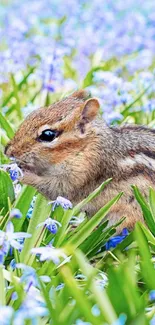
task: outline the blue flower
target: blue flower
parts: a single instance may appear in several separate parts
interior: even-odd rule
[[[89,322],[87,322],[80,320],[82,319],[77,319],[75,325],[93,325]]]
[[[155,301],[155,290],[151,290],[149,294],[149,297],[150,301]]]
[[[0,324],[3,325],[10,325],[11,323],[12,318],[13,316],[14,311],[12,307],[10,306],[0,306]]]
[[[33,207],[30,207],[28,210],[26,217],[29,219],[31,219],[33,211]]]
[[[15,170],[10,169],[9,172],[11,178],[14,182],[18,177],[18,172]]]
[[[72,216],[71,221],[70,219],[70,224],[77,226],[82,223],[85,219],[85,215],[83,213],[79,213],[81,214],[77,217],[78,216]]]
[[[47,317],[49,314],[48,309],[47,309],[45,304],[42,300],[40,296],[41,295],[38,295],[36,291],[31,292],[27,294],[25,299],[22,304],[16,312],[15,311],[14,318],[14,324],[19,325],[24,325],[26,320],[31,320],[31,324],[38,324],[38,317]]]
[[[109,250],[110,248],[114,248],[126,238],[128,234],[129,234],[127,229],[125,228],[124,228],[121,235],[115,236],[110,239],[106,244],[105,246],[106,250]]]
[[[97,317],[98,316],[100,315],[100,310],[98,306],[96,305],[94,305],[91,310],[92,314]]]
[[[30,266],[28,266],[22,263],[17,263],[16,266],[16,268],[21,269],[23,272],[22,277],[21,275],[20,282],[21,282],[25,284],[24,290],[27,292],[29,291],[31,287],[40,287],[38,279],[36,272],[34,268]],[[43,282],[49,282],[52,280],[48,277],[50,276],[43,275],[39,277]]]
[[[96,282],[97,286],[98,286],[103,289],[104,287],[105,289],[105,285],[106,287],[108,283],[108,279],[105,273],[103,272],[99,272],[98,276],[96,280]]]
[[[36,200],[36,196],[34,196],[31,202],[30,207],[28,210],[26,217],[29,219],[32,217],[33,209],[34,209],[34,205]]]
[[[18,178],[23,176],[22,170],[20,169],[16,163],[14,163],[9,165],[8,165],[10,177],[11,177],[12,181],[16,181]]]
[[[61,227],[61,223],[56,220],[49,218],[48,217],[45,221],[37,225],[37,228],[41,226],[45,226],[52,234],[56,234],[57,230],[57,224],[60,228]]]
[[[14,271],[16,267],[16,263],[15,259],[12,259],[10,263],[10,267],[12,271]]]
[[[14,301],[18,299],[18,295],[17,292],[13,292],[11,296],[11,300]]]
[[[31,237],[31,234],[30,234],[23,232],[14,232],[14,227],[11,221],[9,221],[6,227],[6,232],[0,230],[0,250],[1,254],[7,255],[7,254],[9,250],[10,246],[18,250],[20,250],[24,247],[23,246],[20,242],[22,240],[23,242],[23,239]]]
[[[22,212],[21,214],[20,210],[15,208],[16,209],[12,209],[10,213],[10,218],[14,218],[14,217],[18,219],[20,219],[22,216]]]
[[[40,255],[40,261],[51,260],[56,264],[59,264],[60,262],[60,257],[64,259],[64,262],[69,260],[67,256],[62,248],[55,248],[52,246],[49,245],[45,247],[38,247],[31,249],[31,253],[33,254]]]
[[[53,204],[52,207],[52,211],[54,211],[57,206],[61,206],[64,210],[72,209],[72,203],[67,199],[60,196],[59,195],[55,201],[48,202],[50,203],[48,204]]]
[[[121,314],[117,320],[113,323],[111,324],[114,325],[125,325],[126,324],[127,316],[125,314]]]
[[[1,168],[8,172],[9,172],[11,179],[12,179],[15,193],[16,198],[17,196],[21,190],[21,186],[18,181],[19,177],[23,177],[23,173],[21,169],[20,169],[16,163],[11,163],[13,164],[5,164],[1,166]]]
[[[1,250],[0,248],[0,265],[3,265],[4,261],[4,254]]]
[[[123,118],[122,114],[121,114],[117,112],[114,111],[110,113],[106,113],[103,115],[105,120],[107,124],[110,124],[115,121],[119,121],[123,119]]]

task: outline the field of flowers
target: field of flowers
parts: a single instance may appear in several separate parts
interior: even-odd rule
[[[50,204],[41,194],[37,194],[34,188],[20,184],[18,180],[21,170],[4,155],[4,147],[14,134],[23,119],[33,110],[52,103],[79,88],[87,88],[93,96],[98,97],[101,105],[100,113],[108,124],[133,123],[155,127],[155,0],[131,0],[96,0],[92,1],[84,0],[22,0],[1,0],[0,5],[0,136],[0,155],[1,159],[0,178],[0,325],[108,325],[136,325],[155,324],[155,190],[148,189],[148,203],[143,197],[137,188],[132,188],[144,215],[148,228],[139,222],[130,234],[126,228],[120,236],[114,236],[117,225],[108,228],[107,222],[100,223],[111,207],[119,199],[120,194],[109,202],[90,219],[81,212],[81,208],[101,192],[109,181],[108,180],[75,207],[66,198],[58,197]]]

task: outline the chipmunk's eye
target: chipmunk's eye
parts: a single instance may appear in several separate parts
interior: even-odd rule
[[[43,131],[42,132],[38,139],[41,141],[50,142],[54,140],[59,134],[58,132],[50,129],[47,129]]]

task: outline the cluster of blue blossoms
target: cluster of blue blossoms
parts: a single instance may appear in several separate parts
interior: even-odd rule
[[[29,79],[40,81],[43,88],[50,92],[67,92],[83,85],[82,81],[90,69],[102,66],[100,73],[93,73],[93,77],[91,90],[100,98],[103,110],[105,120],[110,123],[116,120],[121,120],[122,116],[117,109],[131,103],[135,98],[135,92],[139,93],[141,89],[145,89],[149,83],[153,86],[150,90],[154,91],[154,74],[151,72],[148,73],[148,69],[154,66],[155,38],[154,26],[155,22],[155,5],[153,0],[149,0],[146,4],[143,0],[127,0],[125,3],[121,0],[116,1],[110,0],[105,2],[98,0],[92,2],[86,1],[69,0],[67,4],[62,0],[29,1],[14,1],[7,5],[0,4],[0,36],[2,45],[0,51],[0,83],[7,83],[9,78],[10,73],[16,75],[17,80],[20,79],[21,72],[34,67]],[[143,106],[144,111],[153,111],[155,108],[155,99],[151,99],[146,101]],[[110,61],[112,73],[107,76],[108,65],[105,64]],[[67,59],[69,57],[69,71],[64,73]],[[138,78],[133,80],[132,76],[138,73]],[[126,75],[128,80],[131,80],[126,83]],[[30,108],[30,103],[26,109]],[[134,109],[138,110],[139,106]]]

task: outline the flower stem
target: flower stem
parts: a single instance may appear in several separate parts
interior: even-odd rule
[[[3,267],[4,266],[0,265],[0,305],[4,305],[6,304],[5,295],[5,281],[3,275]]]

